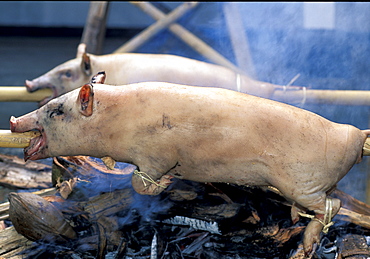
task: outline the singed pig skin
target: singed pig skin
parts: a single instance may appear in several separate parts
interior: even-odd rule
[[[140,82],[155,81],[175,83],[196,86],[205,86],[220,87],[233,90],[238,90],[238,80],[240,84],[240,91],[267,98],[271,98],[276,87],[281,87],[264,82],[254,80],[244,75],[240,75],[229,69],[221,66],[173,55],[154,54],[123,53],[104,55],[94,55],[85,53],[85,44],[80,44],[76,58],[68,61],[54,68],[48,72],[33,80],[26,80],[25,84],[29,92],[32,92],[42,88],[51,88],[54,92],[52,97],[58,96],[75,89],[90,81],[91,75],[103,70],[109,75],[105,83],[112,85],[122,85]],[[52,98],[48,98],[39,104],[44,104]]]
[[[93,84],[93,94],[88,95],[88,89],[84,89],[84,101],[89,98],[91,112],[81,111],[80,96],[83,88],[75,90],[51,101],[36,111],[18,118],[11,118],[11,131],[22,132],[37,128],[42,132],[45,142],[45,149],[29,159],[36,159],[64,155],[87,155],[97,157],[109,156],[118,161],[136,164],[140,170],[162,185],[169,185],[171,176],[201,182],[224,182],[242,185],[270,185],[276,187],[286,198],[319,215],[325,214],[326,194],[351,168],[354,164],[361,161],[363,145],[369,132],[360,130],[350,125],[337,124],[311,112],[292,106],[274,101],[220,88],[197,87],[155,82],[148,82],[128,85],[123,87],[100,84]],[[145,181],[138,175],[132,175],[133,188],[141,194],[158,194],[163,188]],[[312,251],[312,243],[317,242],[322,226],[316,222],[310,225],[305,243],[305,251]],[[336,199],[333,209],[334,216],[341,206]]]

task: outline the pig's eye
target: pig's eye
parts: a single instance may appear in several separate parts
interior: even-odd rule
[[[69,70],[65,72],[65,76],[68,78],[70,78],[72,75],[70,71]]]
[[[54,109],[50,112],[49,117],[52,118],[55,116],[59,116],[64,114],[64,112],[61,106],[58,107]]]

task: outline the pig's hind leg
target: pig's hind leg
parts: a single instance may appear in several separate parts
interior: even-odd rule
[[[327,196],[325,192],[321,194],[320,193],[316,205],[311,202],[306,206],[301,202],[300,204],[310,210],[314,211],[315,214],[310,222],[307,226],[304,235],[303,244],[306,256],[314,252],[313,249],[315,243],[318,244],[320,243],[320,235],[321,231],[327,233],[329,227],[333,224],[332,219],[338,212],[341,206],[341,203],[339,199],[332,198]],[[310,216],[305,214],[301,214],[301,216]]]
[[[157,173],[141,172],[142,171],[135,170],[133,174],[131,179],[134,190],[140,194],[149,195],[156,195],[160,193],[165,189],[172,183],[171,179],[174,177],[166,174],[162,175],[161,175]]]

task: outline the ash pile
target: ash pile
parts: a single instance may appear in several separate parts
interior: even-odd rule
[[[7,255],[5,249],[0,250],[0,257],[9,258],[181,258],[304,258],[302,243],[303,232],[310,219],[302,218],[294,226],[291,219],[291,204],[270,188],[245,187],[220,183],[199,183],[183,180],[176,180],[166,191],[156,196],[139,195],[131,188],[131,174],[137,168],[127,164],[119,164],[115,170],[107,170],[98,161],[85,157],[59,157],[54,159],[52,174],[56,192],[52,195],[41,197],[32,193],[23,192],[9,194],[9,217],[17,232],[31,241],[12,257]],[[322,238],[313,258],[359,258],[370,257],[369,241],[369,207],[336,189],[332,195],[340,198],[347,209],[334,218],[335,223]],[[18,247],[23,245],[25,241],[19,241]]]

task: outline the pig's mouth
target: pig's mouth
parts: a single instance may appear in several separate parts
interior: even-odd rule
[[[45,154],[46,146],[46,137],[43,133],[43,130],[35,129],[40,132],[40,136],[36,137],[31,139],[30,144],[28,147],[24,148],[24,159],[25,161],[30,160],[35,160],[39,159],[46,158]]]
[[[11,116],[10,121],[10,128],[11,132],[16,132],[21,133],[33,131],[38,133],[35,138],[34,136],[30,141],[30,143],[28,147],[24,148],[24,160],[26,161],[30,159],[31,160],[35,160],[45,158],[47,157],[47,147],[48,149],[46,135],[44,129],[41,125],[36,126],[38,127],[33,128],[33,126],[30,127],[26,124],[25,123],[23,119],[16,118],[13,116]]]
[[[41,89],[51,89],[52,91],[52,95],[45,98],[39,102],[39,105],[42,106],[48,102],[52,99],[58,96],[59,96],[59,94],[55,86],[51,84],[41,85],[39,85],[35,86],[33,82],[26,79],[25,84],[27,91],[31,93]]]

